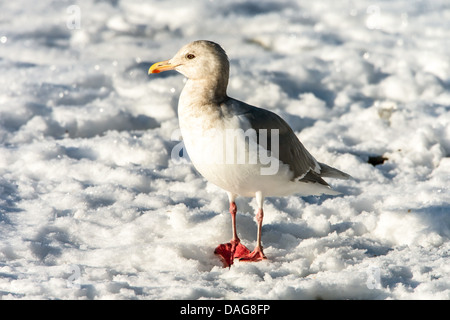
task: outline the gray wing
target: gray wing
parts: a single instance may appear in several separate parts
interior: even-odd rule
[[[328,186],[327,182],[322,179],[320,176],[346,179],[350,176],[342,172],[327,165],[317,162],[315,158],[311,155],[303,145],[290,127],[281,117],[270,111],[252,106],[230,98],[229,100],[225,102],[226,106],[233,115],[244,117],[249,121],[253,129],[255,129],[258,135],[259,129],[267,129],[268,141],[267,146],[269,150],[271,145],[270,140],[270,129],[279,129],[279,160],[288,165],[294,174],[293,180],[298,180],[304,182],[310,182],[319,183],[323,185]]]

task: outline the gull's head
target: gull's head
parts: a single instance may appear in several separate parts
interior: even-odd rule
[[[157,73],[169,70],[175,70],[181,73],[190,79],[197,80],[219,78],[225,78],[228,82],[229,66],[228,58],[224,50],[216,43],[204,40],[198,40],[184,46],[178,51],[172,59],[155,63],[150,68],[148,73]]]

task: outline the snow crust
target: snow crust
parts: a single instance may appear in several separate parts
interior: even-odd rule
[[[447,1],[291,1],[93,1],[21,1],[0,2],[0,293],[1,299],[450,299],[450,62],[450,6]],[[176,106],[185,80],[175,72],[147,76],[148,67],[154,62],[169,59],[183,45],[195,39],[208,39],[222,44],[231,59],[230,96],[273,111],[285,118],[311,153],[319,160],[351,174],[355,181],[328,180],[341,196],[266,198],[265,215],[262,240],[268,260],[257,263],[235,263],[231,269],[224,269],[213,253],[215,246],[232,238],[226,193],[202,179],[185,156],[179,157],[180,142]],[[256,244],[255,203],[253,199],[238,198],[238,236],[250,248]],[[369,163],[371,156],[388,159],[375,166]]]

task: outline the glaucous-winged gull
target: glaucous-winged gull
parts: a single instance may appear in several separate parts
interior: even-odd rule
[[[235,258],[245,261],[257,261],[266,259],[262,246],[261,233],[263,218],[263,198],[269,196],[337,194],[322,178],[327,177],[349,179],[349,175],[318,161],[309,153],[289,126],[282,118],[270,111],[252,106],[228,96],[227,89],[229,74],[229,63],[227,55],[220,45],[210,41],[200,40],[183,46],[172,59],[153,64],[149,70],[149,74],[170,70],[176,70],[188,78],[180,97],[178,107],[179,124],[185,147],[195,168],[208,180],[226,191],[229,199],[232,222],[232,240],[228,243],[219,245],[214,252],[221,257],[225,266],[230,266]],[[236,231],[236,216],[237,208],[235,202],[236,196],[255,197],[258,207],[256,218],[258,228],[256,248],[251,252],[241,243]]]

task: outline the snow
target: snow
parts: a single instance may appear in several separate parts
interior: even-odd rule
[[[450,299],[450,90],[449,40],[450,36],[450,6],[447,1],[306,1],[107,1],[19,1],[0,2],[0,275],[0,298],[5,299]],[[315,158],[351,174],[356,179],[349,181],[328,180],[341,196],[266,198],[262,241],[269,260],[256,263],[236,262],[231,269],[224,269],[212,250],[232,237],[226,193],[205,181],[191,165],[186,155],[181,156],[176,104],[185,80],[175,72],[147,76],[148,67],[154,62],[170,58],[181,46],[197,38],[216,41],[226,49],[231,61],[229,95],[283,115]],[[237,222],[240,239],[251,248],[256,244],[255,200],[239,197]],[[375,166],[367,162],[371,156],[383,156],[388,160]]]

